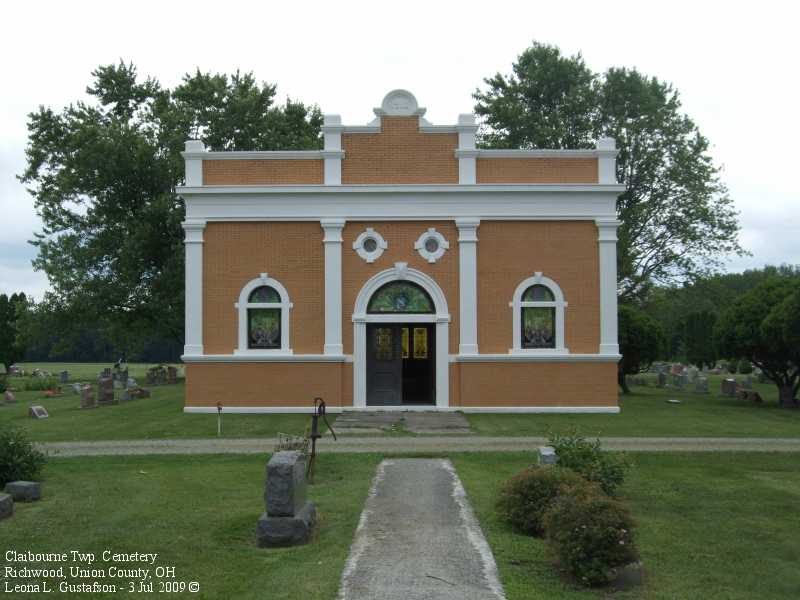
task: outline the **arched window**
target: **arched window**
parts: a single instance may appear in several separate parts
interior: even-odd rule
[[[423,314],[435,312],[433,301],[425,290],[417,284],[406,281],[392,281],[379,288],[372,296],[369,302],[367,312],[373,314],[407,313],[416,314]]]
[[[236,353],[291,353],[289,346],[289,310],[292,306],[285,288],[277,281],[268,277],[266,273],[262,273],[260,277],[249,282],[241,291],[239,302],[235,305],[239,313],[239,343]]]
[[[513,300],[510,304],[513,311],[513,344],[512,353],[567,353],[564,343],[564,310],[567,304],[559,287],[554,281],[537,272],[534,276],[523,281],[516,289]]]

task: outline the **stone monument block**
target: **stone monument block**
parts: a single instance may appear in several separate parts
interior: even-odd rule
[[[306,500],[306,459],[302,453],[295,451],[283,451],[274,453],[267,466],[267,477],[265,494],[266,510],[258,520],[256,528],[257,546],[262,547],[287,546],[306,543],[310,538],[316,516],[315,506]]]
[[[68,383],[69,379],[69,372],[65,370],[66,371],[61,371],[59,374],[59,383],[64,384]]]
[[[306,461],[302,454],[296,451],[282,451],[274,454],[267,465],[267,478],[265,500],[268,515],[277,517],[292,516],[298,512],[304,505],[306,501]]]
[[[538,463],[540,466],[547,465],[555,465],[558,461],[558,457],[556,453],[555,448],[551,446],[542,446],[538,448]]]
[[[4,493],[10,494],[14,501],[35,501],[41,499],[41,487],[39,482],[23,481],[16,481],[7,483],[4,489]]]
[[[80,388],[81,402],[80,408],[85,409],[94,408],[96,407],[96,403],[94,391],[92,386],[87,384]]]
[[[114,380],[110,377],[104,377],[99,380],[98,404],[114,404]]]
[[[8,494],[4,493],[0,493],[0,521],[13,515],[13,498]]]
[[[44,419],[49,417],[49,413],[47,411],[43,406],[37,405],[32,405],[29,409],[29,417],[37,419]]]

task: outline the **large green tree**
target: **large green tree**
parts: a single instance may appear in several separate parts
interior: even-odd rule
[[[689,280],[717,269],[724,254],[743,252],[738,242],[739,225],[732,201],[708,152],[709,143],[692,120],[682,112],[678,92],[669,84],[629,68],[611,68],[599,75],[588,68],[581,56],[565,56],[554,46],[535,43],[518,57],[509,75],[497,74],[484,80],[486,87],[475,92],[477,114],[484,120],[480,143],[491,148],[591,148],[598,137],[615,137],[618,146],[617,177],[626,189],[618,198],[617,209],[621,222],[618,249],[620,286],[622,297],[641,296],[653,284]]]
[[[707,310],[693,312],[687,315],[682,328],[685,344],[687,361],[702,368],[705,364],[710,367],[714,365],[717,358],[713,341],[713,329],[716,318],[716,313]]]
[[[288,100],[283,104],[276,104],[276,85],[256,82],[252,74],[215,75],[198,72],[185,75],[181,84],[171,90],[161,86],[155,79],[138,79],[135,66],[123,63],[98,67],[87,90],[89,101],[79,101],[58,112],[44,106],[29,116],[29,141],[26,168],[20,179],[29,186],[44,227],[33,242],[39,250],[34,266],[48,274],[54,298],[47,302],[74,316],[71,326],[102,323],[119,347],[140,347],[150,337],[183,339],[183,232],[184,204],[174,189],[184,181],[184,163],[180,154],[188,138],[200,139],[212,150],[245,150],[312,149],[320,147],[321,114],[317,108]]]
[[[786,277],[773,277],[740,297],[722,313],[715,326],[714,338],[721,355],[745,358],[757,366],[777,385],[779,392],[779,404],[784,407],[797,407],[797,395],[800,390],[800,280]]]
[[[15,293],[10,296],[4,294],[0,294],[0,362],[7,368],[17,361],[22,360],[24,353],[24,348],[17,336],[18,330],[18,315],[20,310],[19,306],[24,306],[28,302],[25,293]]]
[[[622,357],[618,364],[618,382],[624,393],[630,393],[626,381],[626,375],[639,373],[660,356],[664,343],[664,335],[659,323],[639,308],[631,305],[621,304],[618,310],[619,346]]]

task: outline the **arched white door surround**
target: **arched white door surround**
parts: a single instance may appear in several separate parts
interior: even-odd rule
[[[238,302],[234,306],[238,313],[238,346],[233,353],[240,355],[288,355],[293,353],[290,347],[290,311],[294,304],[290,302],[289,295],[285,287],[278,281],[269,277],[267,273],[261,273],[259,277],[248,282],[241,290]],[[281,330],[280,335],[281,339],[280,348],[274,349],[248,349],[247,314],[248,308],[281,308]],[[259,304],[249,303],[249,297],[252,292],[263,285],[274,289],[280,297],[280,303]]]
[[[508,353],[515,354],[568,354],[569,350],[565,346],[565,308],[567,304],[561,289],[555,281],[545,276],[540,272],[535,272],[533,276],[524,280],[517,286],[512,300],[509,304],[513,311],[512,321],[513,325],[513,345]],[[521,331],[522,327],[522,307],[546,307],[555,309],[555,348],[527,349],[522,347]],[[523,301],[523,295],[528,288],[537,285],[543,286],[551,292],[553,297],[552,301],[530,302]]]
[[[354,326],[354,370],[353,375],[354,389],[353,400],[354,408],[367,408],[367,372],[366,368],[367,352],[366,327],[368,323],[435,323],[436,330],[435,383],[436,408],[445,408],[449,406],[449,328],[450,316],[444,293],[434,279],[422,272],[408,267],[406,263],[397,262],[392,269],[385,270],[371,277],[364,285],[357,296],[352,319]],[[369,314],[367,310],[370,299],[375,292],[384,285],[393,281],[407,281],[417,284],[428,293],[434,304],[434,314]]]

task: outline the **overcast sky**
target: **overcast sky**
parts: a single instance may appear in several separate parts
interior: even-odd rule
[[[40,226],[29,195],[15,177],[23,170],[27,114],[42,104],[57,109],[83,98],[93,68],[122,59],[135,63],[141,77],[154,76],[165,86],[172,88],[186,71],[253,71],[257,79],[277,84],[279,96],[318,104],[324,112],[339,113],[347,124],[367,123],[387,90],[404,87],[414,93],[433,123],[455,123],[458,113],[472,111],[472,94],[485,76],[509,72],[512,61],[534,40],[555,44],[568,54],[581,52],[590,67],[599,72],[611,66],[632,66],[672,83],[680,90],[684,108],[713,144],[712,152],[740,212],[743,244],[754,256],[730,260],[728,269],[734,271],[766,264],[800,263],[800,221],[796,183],[798,126],[798,17],[791,2],[605,2],[595,1],[391,2],[248,2],[224,1],[53,2],[14,0],[4,5],[0,53],[4,86],[0,101],[0,292],[24,291],[39,297],[47,287],[46,277],[30,268],[36,250],[26,242]]]

